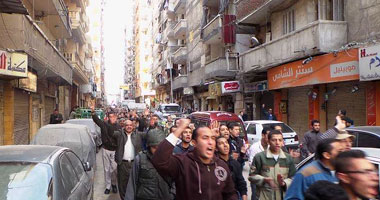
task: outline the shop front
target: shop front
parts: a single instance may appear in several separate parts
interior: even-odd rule
[[[248,120],[256,120],[265,119],[262,115],[261,108],[262,110],[262,105],[265,104],[265,109],[272,108],[273,108],[274,98],[274,92],[268,90],[268,85],[267,80],[263,80],[265,81],[259,81],[255,82],[245,83],[244,88],[244,106],[246,113],[248,116]]]
[[[365,125],[366,101],[365,96],[366,84],[359,83],[359,74],[358,49],[350,49],[350,50],[313,57],[308,59],[308,61],[303,60],[297,61],[273,68],[268,71],[268,89],[274,92],[274,112],[279,119],[287,123],[302,137],[305,132],[310,128],[310,120],[317,119],[321,121],[321,129],[325,130],[332,127],[335,122],[335,117],[340,109],[347,110],[347,116],[353,119],[356,125]]]

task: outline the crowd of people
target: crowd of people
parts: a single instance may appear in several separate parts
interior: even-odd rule
[[[320,133],[320,123],[316,119],[311,122],[312,130],[305,135],[301,147],[301,156],[306,157],[315,153],[315,160],[297,171],[292,152],[285,147],[284,140],[280,127],[273,127],[262,131],[262,137],[259,142],[249,145],[240,135],[240,125],[234,123],[222,124],[216,121],[212,122],[209,126],[196,126],[188,119],[184,118],[175,120],[169,116],[165,123],[161,123],[158,116],[148,110],[138,114],[134,111],[122,110],[118,112],[107,110],[107,117],[101,121],[93,111],[92,117],[94,121],[101,129],[101,136],[103,144],[103,159],[105,179],[105,194],[119,192],[121,200],[164,199],[192,200],[197,199],[222,200],[248,200],[248,184],[252,192],[251,200],[307,199],[311,200],[326,199],[350,200],[363,199],[374,199],[378,194],[378,174],[374,166],[365,157],[364,153],[358,150],[351,150],[353,136],[342,130],[348,125],[343,116],[337,116],[335,126],[324,133]],[[250,168],[249,177],[244,179],[243,172],[243,167],[248,164]],[[268,118],[276,118],[269,111]]]

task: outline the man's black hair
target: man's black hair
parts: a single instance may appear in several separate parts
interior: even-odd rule
[[[108,118],[111,114],[115,115],[116,113],[112,110],[110,111],[109,111],[107,115],[108,115]]]
[[[230,122],[230,124],[229,122],[227,126],[228,128],[229,129],[233,129],[235,127],[240,127],[240,125],[236,122]]]
[[[204,128],[210,128],[204,125],[201,125],[199,126],[195,129],[193,130],[192,135],[192,139],[195,140],[197,139],[199,132],[198,134],[199,130],[199,129]]]
[[[319,160],[323,159],[323,153],[326,152],[331,153],[331,152],[333,148],[332,143],[338,142],[340,141],[334,138],[326,138],[328,139],[324,139],[318,142],[316,149],[315,156],[315,158]]]
[[[337,184],[324,180],[319,180],[321,181],[317,181],[309,187],[304,196],[305,200],[349,200],[348,194],[345,191],[342,187]]]
[[[338,111],[343,115],[346,116],[346,110],[343,109],[341,110]]]
[[[268,128],[263,128],[262,133],[263,134],[267,134],[268,131],[272,131]]]
[[[335,168],[336,172],[340,172],[343,173],[349,170],[349,169],[351,165],[351,160],[354,159],[362,159],[366,156],[364,152],[360,150],[349,150],[351,151],[346,151],[339,154],[336,158],[334,164],[335,162]]]
[[[320,123],[320,121],[319,120],[315,120],[315,119],[311,121],[311,126],[312,126],[316,123]]]
[[[280,131],[276,130],[271,130],[269,134],[268,135],[268,139],[270,140],[271,139],[273,135],[281,135],[282,136],[283,135]]]

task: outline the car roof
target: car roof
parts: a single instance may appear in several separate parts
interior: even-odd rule
[[[284,122],[272,120],[254,120],[250,121],[244,121],[244,123],[250,124],[248,123],[263,124],[267,124],[280,123],[284,123]]]
[[[358,126],[356,127],[347,128],[344,130],[351,131],[359,131],[373,133],[379,135],[380,135],[380,126]]]
[[[58,152],[62,151],[67,149],[67,148],[55,146],[39,145],[7,145],[5,146],[0,146],[0,162],[23,162],[44,163],[48,163],[50,158]]]
[[[89,118],[82,118],[78,119],[70,119],[65,122],[74,121],[93,121],[93,119]]]
[[[42,127],[39,129],[86,129],[87,127],[86,125],[78,124],[64,123],[66,124],[49,124]]]

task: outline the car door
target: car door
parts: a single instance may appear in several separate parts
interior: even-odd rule
[[[73,199],[91,199],[91,197],[93,186],[93,182],[91,178],[93,176],[89,176],[85,171],[82,163],[78,157],[72,152],[66,152],[66,156],[67,156],[78,178],[78,182],[77,186],[75,190],[72,194],[73,195]],[[93,170],[88,172],[89,173],[93,173]]]
[[[254,124],[250,123],[250,125],[249,123],[246,129],[247,134],[247,138],[249,142],[249,144],[252,144],[258,141],[259,139],[257,135],[257,128],[256,124]]]
[[[72,198],[72,194],[76,189],[79,181],[74,169],[71,164],[71,163],[68,158],[65,154],[62,154],[59,159],[59,176],[57,182],[58,187],[57,188],[57,192],[59,199],[65,200],[68,199],[74,199]]]

